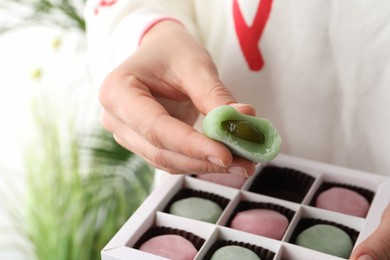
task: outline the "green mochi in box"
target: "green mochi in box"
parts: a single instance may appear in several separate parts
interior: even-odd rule
[[[221,106],[209,112],[204,119],[203,124],[203,133],[210,138],[221,142],[228,146],[232,152],[234,154],[255,162],[265,163],[271,161],[278,155],[282,141],[278,132],[269,120],[262,118],[241,114],[232,107],[230,106]]]
[[[225,246],[220,248],[212,255],[211,260],[234,260],[238,259],[247,260],[261,260],[254,252],[249,249],[239,246],[232,245],[228,246]]]

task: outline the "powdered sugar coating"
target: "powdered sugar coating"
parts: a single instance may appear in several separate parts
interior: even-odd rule
[[[360,217],[364,217],[366,216],[370,206],[366,198],[354,191],[346,188],[337,187],[333,187],[323,192],[317,197],[315,205],[316,207],[351,215]]]
[[[267,209],[252,209],[248,210],[242,211],[235,216],[230,226],[235,229],[275,239],[281,240],[288,226],[289,222],[286,216],[276,211]]]
[[[167,235],[162,235],[153,237],[145,242],[141,245],[140,250],[146,252],[156,255],[168,258],[174,260],[193,260],[197,253],[197,250],[192,243],[183,237],[178,235],[169,234]]]

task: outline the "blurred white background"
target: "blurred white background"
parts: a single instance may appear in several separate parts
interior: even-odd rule
[[[84,35],[80,32],[75,31],[71,32],[61,31],[57,28],[39,27],[30,27],[9,32],[0,36],[0,118],[1,122],[0,129],[0,195],[2,199],[12,197],[16,200],[10,203],[20,203],[20,207],[23,207],[23,203],[20,199],[24,189],[24,171],[23,158],[27,144],[31,141],[33,129],[32,125],[31,104],[32,97],[39,91],[44,89],[52,95],[54,99],[64,103],[63,109],[71,109],[72,104],[65,104],[65,95],[69,99],[84,99],[86,93],[90,92],[88,81],[88,73],[86,64],[85,45]],[[20,253],[20,243],[24,243],[13,230],[9,220],[0,207],[0,259],[26,259],[26,255]],[[27,252],[29,247],[25,242]]]
[[[0,259],[79,260],[98,260],[102,249],[148,195],[152,181],[153,170],[136,156],[120,147],[98,123],[98,107],[97,88],[92,87],[87,64],[85,25],[83,10],[86,0],[0,0],[0,162]]]

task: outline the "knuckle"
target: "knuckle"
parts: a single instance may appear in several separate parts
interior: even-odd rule
[[[163,126],[166,122],[166,114],[159,114],[161,115],[157,116],[154,122],[154,126],[152,127],[144,127],[140,130],[150,143],[154,146],[158,148],[165,148],[163,143],[165,142],[160,138],[163,137],[163,138],[167,136],[167,134],[172,134],[170,133],[161,133],[160,129],[164,129]]]
[[[149,161],[151,161],[154,166],[158,168],[166,169],[170,169],[171,168],[171,164],[168,159],[163,150],[157,149],[149,156]]]
[[[158,135],[154,130],[149,128],[146,132],[146,135],[150,143],[154,146],[158,148],[163,148],[163,145]]]
[[[105,107],[111,107],[117,103],[118,97],[121,93],[120,88],[126,87],[130,87],[130,88],[139,86],[139,82],[134,75],[127,75],[123,73],[117,69],[110,73],[103,81],[99,89],[99,93],[98,97],[101,104]]]
[[[116,78],[114,74],[112,73],[105,78],[99,90],[99,95],[98,97],[100,102],[104,107],[108,107],[114,99],[115,94]]]
[[[113,132],[113,127],[111,121],[109,117],[110,117],[108,113],[104,110],[100,113],[100,122],[104,129],[109,130],[107,131]]]
[[[144,122],[136,121],[132,121],[131,125],[134,130],[135,131],[140,135],[144,137],[151,145],[157,148],[163,148],[162,142],[161,141],[158,135],[155,130],[155,128],[145,126],[143,123]]]
[[[215,97],[220,97],[230,99],[232,98],[232,95],[229,89],[228,89],[219,81],[215,81],[217,82],[214,82],[213,86],[209,91],[208,96]]]

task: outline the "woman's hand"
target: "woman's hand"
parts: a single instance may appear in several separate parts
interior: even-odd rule
[[[352,260],[390,260],[390,204],[385,211],[382,216],[381,222],[378,228],[364,241],[354,250],[350,258]]]
[[[224,87],[218,76],[217,70],[208,52],[186,30],[182,25],[174,21],[167,20],[160,22],[147,32],[136,52],[108,75],[101,88],[100,99],[103,108],[101,119],[103,126],[114,134],[115,140],[124,147],[134,152],[156,167],[172,173],[202,173],[213,172],[241,174],[247,176],[253,174],[255,165],[251,162],[241,158],[233,157],[227,147],[220,143],[210,139],[195,130],[192,126],[198,117],[199,113],[206,114],[215,107],[230,104],[242,113],[254,115],[255,111],[252,106],[237,103],[227,88]]]

